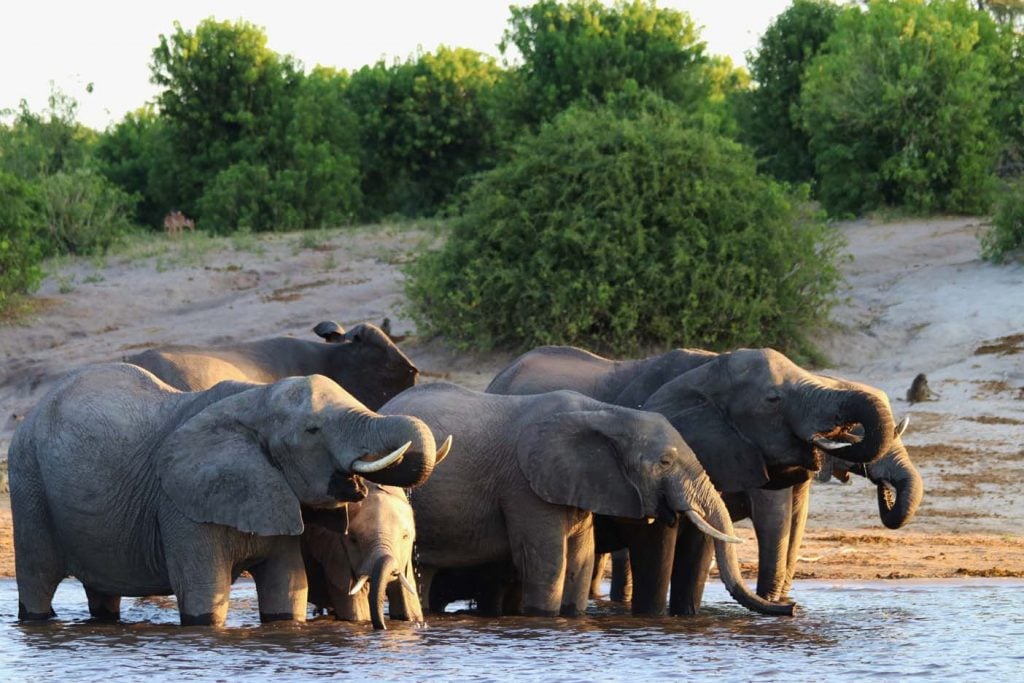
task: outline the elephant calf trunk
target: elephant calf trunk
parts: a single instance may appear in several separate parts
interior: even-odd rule
[[[383,608],[387,586],[395,577],[397,565],[394,558],[389,555],[384,555],[375,562],[370,578],[369,604],[372,624],[374,629],[383,630],[387,628],[383,616]]]

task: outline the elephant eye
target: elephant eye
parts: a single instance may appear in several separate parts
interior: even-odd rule
[[[782,399],[781,395],[772,393],[765,398],[768,403],[779,403]]]
[[[671,464],[674,458],[678,457],[678,452],[676,448],[672,447],[667,450],[661,455],[660,465],[667,466]]]
[[[310,434],[316,434],[320,432],[320,427],[318,426],[313,426],[306,428],[306,432]]]

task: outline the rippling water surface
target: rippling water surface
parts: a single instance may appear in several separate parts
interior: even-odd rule
[[[486,619],[454,613],[433,619],[426,628],[394,621],[387,632],[322,618],[300,625],[259,625],[253,584],[242,580],[233,587],[228,629],[180,628],[173,598],[152,600],[124,599],[120,625],[89,624],[84,592],[75,581],[64,581],[53,604],[62,619],[44,624],[17,624],[17,594],[14,580],[0,580],[0,680],[138,680],[142,678],[190,680],[289,680],[325,677],[360,680],[691,680],[707,676],[735,680],[893,680],[897,678],[1012,681],[1024,678],[1024,580],[983,579],[919,582],[797,582],[794,592],[801,602],[801,614],[791,620],[756,616],[733,604],[720,584],[708,585],[704,614],[695,618],[634,619],[612,604],[595,602],[588,617],[577,619],[510,618]]]

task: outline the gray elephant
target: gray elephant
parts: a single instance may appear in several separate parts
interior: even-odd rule
[[[313,331],[329,343],[285,337],[277,337],[222,346],[203,347],[182,345],[158,347],[127,357],[124,361],[147,369],[170,385],[183,391],[207,389],[221,381],[230,380],[268,383],[291,376],[321,374],[334,380],[368,408],[375,410],[401,391],[415,384],[419,370],[381,329],[371,324],[360,324],[346,331],[337,323],[325,321],[318,324]]]
[[[415,540],[415,526],[412,508],[403,489],[389,486],[371,485],[365,500],[348,504],[348,525],[344,535],[323,526],[310,525],[302,537],[302,548],[310,584],[309,601],[319,609],[330,607],[336,618],[349,621],[371,621],[376,629],[386,629],[382,606],[387,592],[391,618],[419,622],[424,619],[415,585],[413,569],[413,548]],[[447,443],[438,449],[437,463],[445,456]]]
[[[616,362],[574,347],[541,347],[519,357],[493,379],[486,391],[503,394],[526,394],[570,388],[610,403],[658,412],[666,416],[692,447],[736,519],[751,516],[758,534],[759,552],[758,595],[777,601],[786,597],[806,518],[810,475],[820,469],[825,454],[841,452],[846,461],[863,465],[884,456],[890,460],[898,499],[911,503],[915,493],[899,477],[913,479],[917,471],[909,472],[886,395],[873,387],[808,373],[774,350],[742,350],[722,354],[682,348],[647,359]],[[662,613],[670,579],[673,588],[668,610],[674,614],[694,613],[699,606],[711,553],[701,537],[684,519],[677,530],[666,526],[642,529],[598,519],[598,550],[610,550],[628,544],[634,573],[633,610],[637,613]],[[666,547],[675,544],[674,558]]]
[[[555,392],[534,396],[495,396],[441,383],[408,389],[380,409],[383,414],[408,414],[422,419],[436,434],[452,434],[458,445],[430,481],[411,496],[417,524],[418,566],[423,576],[420,591],[431,611],[431,582],[437,570],[475,567],[488,564],[513,565],[522,587],[521,610],[525,614],[577,615],[586,609],[593,563],[592,512],[637,520],[641,524],[659,518],[673,521],[681,513],[701,532],[714,537],[722,579],[734,598],[746,607],[769,614],[792,614],[792,605],[775,605],[752,594],[742,580],[734,549],[726,542],[736,541],[725,506],[687,444],[661,415],[608,405],[574,392]]]
[[[103,364],[73,372],[50,391],[17,428],[8,454],[20,620],[39,620],[55,616],[50,601],[61,579],[72,574],[85,586],[91,615],[98,619],[118,619],[121,596],[177,595],[181,624],[224,624],[231,582],[247,569],[255,578],[262,621],[305,619],[307,583],[298,539],[304,527],[300,508],[333,510],[364,497],[367,490],[360,477],[388,485],[413,486],[424,482],[435,462],[435,443],[430,431],[416,418],[376,415],[327,378],[320,376],[290,378],[267,386],[225,382],[206,392],[181,393],[134,364]]]

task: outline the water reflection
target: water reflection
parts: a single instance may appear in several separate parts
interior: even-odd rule
[[[370,626],[318,618],[306,624],[259,625],[255,590],[249,581],[234,586],[227,629],[180,628],[173,598],[124,600],[122,624],[90,623],[82,587],[68,580],[60,588],[54,605],[63,620],[44,624],[18,624],[15,582],[0,580],[0,681],[64,677],[80,680],[135,680],[142,679],[223,680],[247,677],[292,679],[323,676],[386,679],[518,680],[524,677],[565,680],[690,679],[706,675],[736,679],[887,679],[899,677],[974,679],[999,676],[1011,681],[1024,667],[1024,582],[1017,580],[845,583],[801,582],[795,591],[801,596],[802,612],[794,619],[773,619],[752,614],[733,604],[722,588],[708,586],[706,613],[694,618],[631,618],[620,606],[596,602],[585,619],[488,619],[457,613],[431,619],[426,628],[395,621],[387,632],[374,632]]]

